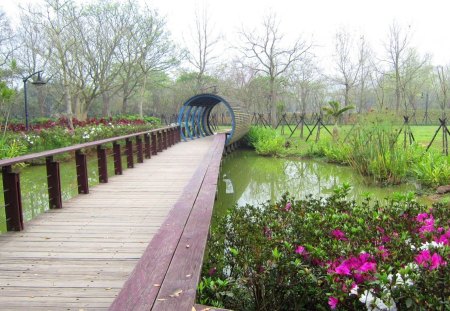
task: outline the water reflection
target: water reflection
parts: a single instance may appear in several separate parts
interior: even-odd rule
[[[399,186],[383,188],[368,184],[367,180],[357,174],[350,168],[311,160],[283,159],[260,157],[250,150],[239,150],[228,156],[223,163],[219,185],[219,196],[215,208],[217,212],[221,213],[236,203],[241,206],[247,204],[257,204],[269,200],[273,202],[280,198],[283,193],[288,192],[299,198],[303,198],[310,194],[317,196],[328,196],[334,187],[350,182],[353,187],[349,196],[357,201],[361,200],[369,194],[376,199],[384,199],[394,192],[403,192],[415,190],[413,185],[408,184]]]

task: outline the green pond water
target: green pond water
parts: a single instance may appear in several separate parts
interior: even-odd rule
[[[369,195],[375,199],[381,200],[397,192],[415,191],[415,186],[411,184],[406,184],[399,186],[382,188],[375,185],[370,185],[367,180],[355,173],[351,168],[325,163],[321,161],[298,159],[283,159],[258,156],[255,152],[248,150],[238,150],[224,158],[219,179],[218,196],[214,210],[215,217],[222,215],[230,208],[237,204],[241,206],[247,204],[257,204],[268,200],[277,201],[286,191],[298,198],[303,198],[309,194],[324,196],[329,195],[334,187],[347,183],[352,184],[351,197],[357,200],[361,200]],[[30,220],[48,209],[48,196],[46,170],[44,165],[28,167],[14,169],[20,172],[22,199],[25,222]],[[77,194],[76,168],[73,160],[61,162],[60,166],[63,200],[69,199]],[[97,159],[95,155],[90,155],[88,159],[88,165],[89,185],[92,186],[98,183]],[[0,196],[0,232],[6,232],[6,222],[5,218],[3,196]],[[114,176],[114,171],[112,155],[108,155],[108,170],[109,176]],[[122,167],[126,169],[126,158],[125,155],[122,159]],[[0,179],[0,189],[4,189]]]
[[[34,218],[38,215],[49,209],[48,197],[47,178],[46,169],[45,165],[35,165],[37,166],[15,167],[14,171],[20,173],[20,177],[22,200],[22,205],[24,216],[24,220],[28,221]],[[60,161],[61,188],[63,201],[78,195],[76,167],[74,159],[70,160]],[[87,162],[88,166],[89,186],[98,185],[98,167],[96,154],[92,154],[88,156]],[[6,232],[6,221],[3,194],[0,197],[0,233]],[[114,176],[113,156],[109,150],[108,158],[108,176]],[[122,156],[122,167],[126,170],[126,156]],[[0,178],[0,189],[4,190],[2,182]]]
[[[350,197],[358,201],[362,200],[368,196],[374,199],[382,200],[396,192],[416,191],[414,184],[406,184],[389,187],[382,187],[372,184],[349,167],[326,163],[321,161],[300,159],[284,159],[259,156],[251,150],[238,150],[227,156],[223,161],[219,181],[218,190],[219,194],[214,208],[216,217],[222,215],[230,208],[236,204],[242,206],[249,204],[254,205],[269,200],[273,202],[279,199],[286,191],[298,198],[304,198],[309,194],[316,196],[328,196],[336,186],[348,183],[352,186]]]

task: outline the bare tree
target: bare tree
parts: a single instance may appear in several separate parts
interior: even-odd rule
[[[450,84],[449,79],[449,71],[450,71],[448,67],[437,66],[436,69],[435,84],[437,91],[437,97],[441,111],[442,117],[445,118],[446,116],[446,109],[448,105],[449,95]]]
[[[342,30],[336,33],[335,41],[335,58],[337,75],[331,79],[339,85],[344,86],[344,106],[350,105],[350,93],[357,83],[361,68],[362,65],[360,57],[354,53],[355,47],[352,36],[346,30]],[[363,54],[359,56],[365,56],[365,52],[362,51]],[[362,45],[362,49],[364,50],[364,45]]]
[[[394,76],[395,100],[395,109],[397,113],[399,110],[402,98],[401,87],[401,78],[402,80],[401,72],[405,63],[409,57],[410,34],[409,30],[405,32],[394,20],[389,29],[389,42],[385,46],[387,54],[387,58],[386,60],[390,66]]]
[[[272,124],[275,125],[277,121],[277,109],[276,105],[277,101],[276,84],[276,80],[286,73],[291,66],[300,61],[311,48],[312,44],[308,43],[304,40],[299,38],[292,44],[285,45],[284,35],[279,31],[279,22],[274,14],[265,17],[262,24],[263,27],[261,32],[255,31],[241,31],[244,43],[242,50],[245,56],[249,61],[248,66],[257,72],[264,73],[269,79],[269,90],[268,99],[271,109]]]
[[[195,29],[191,30],[192,45],[189,44],[190,48],[188,50],[188,62],[197,70],[197,91],[200,92],[205,87],[203,78],[208,68],[218,56],[214,54],[214,48],[218,43],[220,36],[214,34],[214,29],[210,21],[210,15],[206,7],[205,7],[195,12]]]

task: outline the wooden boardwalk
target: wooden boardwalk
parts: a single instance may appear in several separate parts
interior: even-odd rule
[[[0,310],[97,310],[108,309],[146,249],[153,236],[158,230],[173,206],[177,202],[199,166],[204,162],[204,158],[213,142],[214,136],[177,144],[132,169],[125,170],[123,175],[111,177],[107,184],[102,184],[90,189],[90,194],[78,196],[63,203],[63,209],[50,210],[27,223],[24,232],[10,232],[0,235]]]

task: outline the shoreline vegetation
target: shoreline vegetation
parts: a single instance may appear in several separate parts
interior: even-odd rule
[[[426,152],[426,147],[436,128],[428,126],[415,127],[419,137],[425,140],[405,143],[404,134],[399,132],[402,127],[393,125],[390,121],[384,121],[380,119],[370,121],[366,119],[359,122],[354,126],[346,126],[340,129],[341,133],[339,139],[335,139],[328,133],[322,129],[321,137],[316,141],[317,130],[313,134],[307,142],[296,135],[291,138],[280,133],[280,129],[276,130],[259,126],[252,126],[246,138],[247,144],[262,156],[313,158],[322,159],[328,162],[349,166],[359,173],[381,186],[409,182],[417,183],[425,192],[440,186],[448,185],[450,181],[450,164],[449,157],[444,155],[438,150],[439,142],[435,141],[435,145]]]

